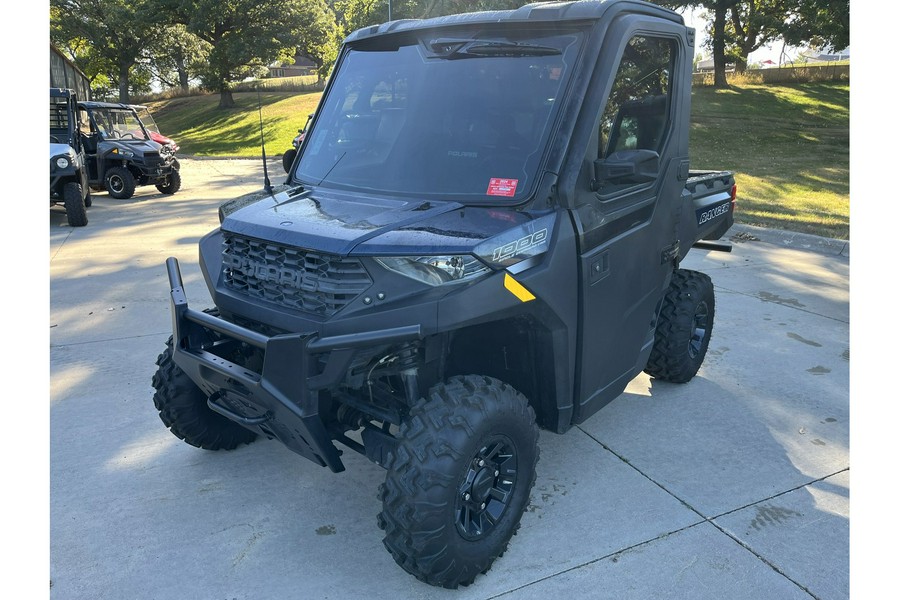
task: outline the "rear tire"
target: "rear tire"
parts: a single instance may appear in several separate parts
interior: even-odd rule
[[[118,199],[127,199],[132,197],[135,191],[136,185],[135,179],[132,173],[126,167],[113,167],[107,170],[104,180],[105,187],[111,197]]]
[[[161,193],[169,195],[174,194],[181,189],[181,178],[178,170],[173,169],[163,183],[156,184],[156,187]]]
[[[538,434],[534,412],[524,396],[508,385],[496,379],[475,375],[453,378],[435,387],[412,407],[398,434],[399,444],[386,461],[387,473],[385,482],[378,490],[384,507],[378,518],[379,527],[385,530],[384,545],[402,568],[419,579],[432,585],[453,588],[472,583],[478,574],[487,572],[495,560],[503,554],[512,535],[517,531],[535,479],[535,467],[539,457]]]
[[[173,435],[193,446],[209,450],[231,450],[242,444],[250,444],[258,435],[210,409],[207,403],[207,396],[173,360],[172,338],[170,337],[165,351],[160,354],[156,362],[158,369],[151,380],[156,392],[153,397],[154,404],[159,412],[160,418]]]
[[[674,273],[661,308],[656,330],[654,343],[645,372],[656,378],[676,383],[685,383],[696,375],[705,357],[711,337],[715,310],[714,288],[710,277],[703,273],[678,268]]]
[[[88,221],[82,186],[77,182],[70,182],[65,184],[63,192],[64,198],[64,202],[68,224],[73,227],[79,227],[86,226]]]

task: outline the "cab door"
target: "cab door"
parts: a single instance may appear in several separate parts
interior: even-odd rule
[[[90,180],[95,182],[100,180],[101,174],[99,171],[97,156],[97,148],[99,135],[89,113],[86,109],[79,107],[79,133],[85,154],[86,168]]]
[[[631,379],[643,370],[650,352],[658,306],[671,277],[677,245],[675,228],[687,171],[687,130],[689,113],[690,52],[685,49],[684,28],[666,24],[643,25],[632,19],[623,37],[616,36],[614,27],[601,49],[600,60],[609,60],[611,52],[618,64],[611,82],[600,83],[608,90],[595,124],[594,138],[584,162],[587,172],[579,180],[573,219],[578,232],[580,275],[580,313],[579,354],[576,370],[576,399],[573,422],[580,423],[620,394]]]

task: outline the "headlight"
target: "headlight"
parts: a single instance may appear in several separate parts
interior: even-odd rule
[[[69,166],[69,162],[68,158],[64,157],[60,157],[56,159],[56,166],[60,169],[65,169]]]
[[[468,281],[484,275],[490,272],[489,268],[473,256],[467,255],[442,255],[436,256],[402,257],[387,257],[375,258],[381,265],[392,271],[432,286]]]

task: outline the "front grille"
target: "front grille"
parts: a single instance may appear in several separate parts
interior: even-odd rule
[[[361,263],[355,259],[294,248],[226,233],[224,237],[223,252],[224,283],[227,288],[246,295],[278,304],[289,308],[330,317],[348,304],[371,285],[372,281]]]
[[[162,165],[164,161],[159,152],[146,152],[144,155],[144,161],[146,166],[152,168],[156,168]]]

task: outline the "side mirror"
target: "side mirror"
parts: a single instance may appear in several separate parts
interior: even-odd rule
[[[594,160],[594,179],[592,183],[592,191],[599,191],[602,182],[619,183],[643,183],[655,180],[659,173],[659,154],[655,151],[643,149],[637,150],[627,150],[616,152],[604,159]]]

